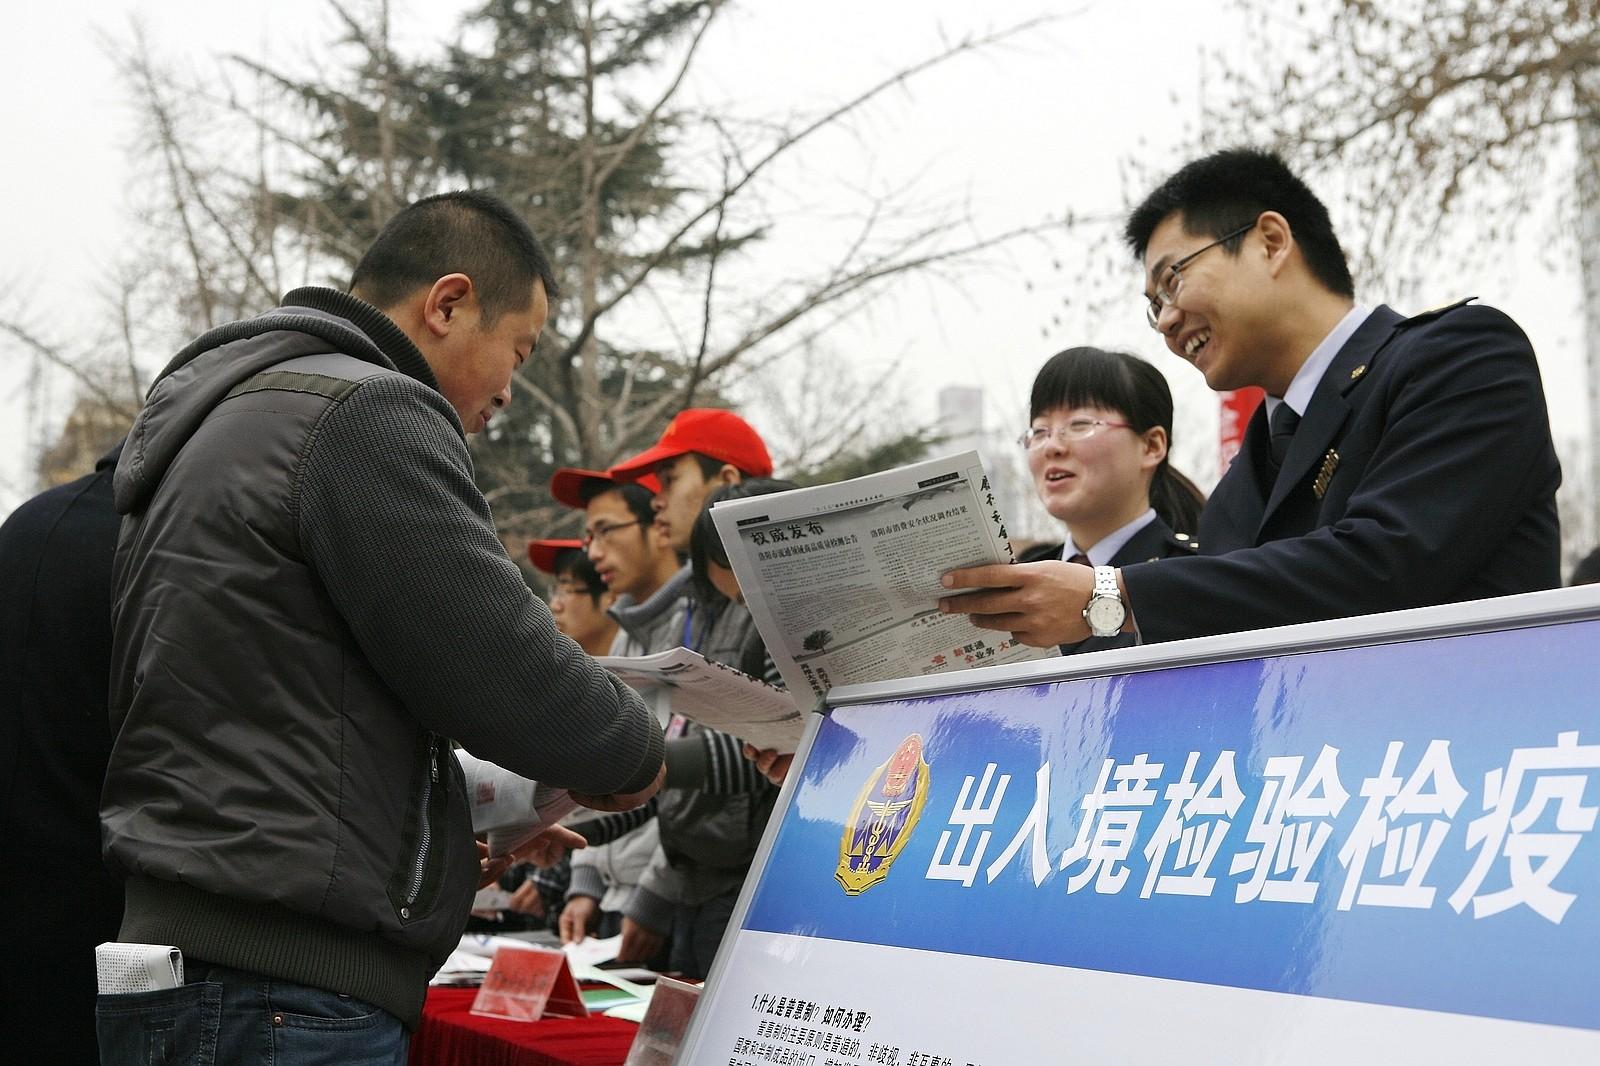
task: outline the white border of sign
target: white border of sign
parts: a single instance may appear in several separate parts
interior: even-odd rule
[[[723,946],[731,947],[740,931],[766,867],[778,831],[787,815],[795,786],[825,714],[833,708],[864,703],[1038,684],[1077,678],[1142,672],[1151,670],[1565,623],[1600,618],[1600,584],[1180,641],[1003,666],[985,667],[929,676],[842,687],[830,691],[809,719],[792,767],[783,786],[729,923]],[[719,951],[676,1062],[687,1066],[720,995],[739,991],[719,988],[719,977],[728,967],[729,951]]]

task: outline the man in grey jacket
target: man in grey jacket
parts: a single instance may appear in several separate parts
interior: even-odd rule
[[[600,810],[637,807],[660,786],[663,746],[657,722],[636,696],[559,633],[506,554],[476,486],[466,440],[510,401],[511,375],[535,347],[555,286],[544,252],[526,225],[494,197],[456,192],[420,201],[393,218],[356,268],[350,291],[296,289],[272,312],[207,333],[178,354],[153,387],[116,470],[115,505],[124,516],[113,575],[112,754],[101,806],[106,859],[128,877],[122,942],[175,945],[185,954],[187,982],[174,990],[101,997],[97,1009],[103,1061],[306,1062],[403,1063],[429,978],[455,946],[481,873],[452,742],[524,776],[569,789]]]
[[[656,928],[670,914],[672,968],[701,979],[709,973],[774,803],[777,791],[741,753],[738,738],[674,716],[667,726],[667,781],[656,802],[662,844],[624,913],[641,927]],[[772,474],[771,456],[757,431],[733,411],[692,408],[679,412],[653,447],[614,466],[609,474],[622,481],[640,481],[653,473],[660,486],[653,499],[657,524],[680,554],[687,554],[693,524],[710,496],[722,486]],[[747,608],[718,596],[701,598],[691,593],[687,566],[677,578],[641,604],[620,597],[611,612],[639,654],[687,646],[716,662],[739,667],[757,633]]]

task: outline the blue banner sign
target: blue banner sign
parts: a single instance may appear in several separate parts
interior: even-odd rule
[[[1567,1028],[1568,1047],[1600,1050],[1600,834],[1600,622],[1580,622],[846,706],[821,723],[742,921],[748,979],[776,983],[783,967],[755,965],[755,957],[829,959],[828,943],[893,949],[875,956],[891,984],[981,958],[986,979],[1027,984],[1058,968],[1080,982],[1119,974],[1118,997],[1149,995],[1156,1007],[1175,981],[1220,998],[1180,1000],[1224,1029],[1262,1009],[1309,1033],[1369,1023],[1404,1033],[1422,1013]],[[752,1036],[727,1062],[780,1061],[752,1049],[796,1047],[815,1062],[1021,1062],[989,1040],[958,1054],[916,1050],[917,1034],[943,1031],[931,1020],[862,1043],[856,1059]],[[799,995],[800,1003],[856,1013],[860,1004]],[[1308,1011],[1311,1000],[1382,1008],[1362,1014],[1353,1007]],[[1530,1027],[1508,1029],[1509,1046],[1530,1047]],[[886,1016],[869,983],[855,996]],[[1465,1040],[1465,1062],[1493,1040]],[[1062,1024],[1091,1033],[1093,1018]]]

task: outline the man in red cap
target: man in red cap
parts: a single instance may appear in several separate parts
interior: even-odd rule
[[[620,480],[637,481],[653,473],[661,485],[653,503],[658,513],[657,523],[681,557],[687,554],[692,526],[711,493],[726,484],[736,484],[748,477],[771,477],[773,465],[766,446],[754,429],[737,414],[723,409],[692,408],[684,410],[673,419],[655,446],[612,467],[610,473]]]
[[[667,778],[656,804],[661,846],[624,914],[649,926],[670,914],[672,968],[701,979],[708,973],[777,793],[752,762],[742,759],[738,739],[674,716],[667,726]],[[770,454],[760,436],[739,416],[727,410],[688,409],[676,416],[653,447],[612,467],[608,474],[620,480],[640,480],[653,473],[660,483],[654,498],[655,524],[680,555],[687,554],[691,530],[708,497],[722,486],[772,474]],[[715,603],[697,600],[688,588],[690,572],[685,566],[673,582],[683,581],[675,603],[666,603],[669,585],[647,602],[612,610],[633,642],[628,654],[652,653],[686,645],[712,660],[737,667],[758,635],[745,607],[717,596]]]
[[[655,525],[652,497],[657,485],[652,477],[647,484],[618,481],[605,472],[563,467],[552,476],[551,492],[558,502],[585,513],[585,530],[581,544],[604,585],[615,597],[631,597],[634,602],[644,602],[670,581],[680,568],[678,558]]]
[[[577,539],[541,539],[530,541],[528,547],[530,561],[535,568],[555,579],[549,598],[550,609],[557,629],[574,640],[591,656],[608,656],[618,631],[617,623],[606,613],[616,597],[603,581],[584,549],[584,541]]]

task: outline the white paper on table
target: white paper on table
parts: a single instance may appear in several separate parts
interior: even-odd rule
[[[646,998],[638,1001],[621,1004],[610,1008],[603,1012],[605,1016],[632,1022],[640,1024],[648,1011],[654,992],[654,986],[647,986],[646,990],[649,994]]]
[[[451,953],[444,964],[429,982],[434,985],[447,985],[465,983],[462,979],[471,976],[481,977],[488,970],[492,960],[488,957],[457,949]]]
[[[1014,556],[988,479],[977,452],[969,451],[835,484],[720,502],[710,512],[755,623],[797,704],[813,700],[835,686],[939,673],[979,665],[995,665],[1042,658],[1058,652],[1025,647],[1008,635],[978,628],[963,613],[941,614],[938,602],[950,594],[940,584],[941,575],[953,569],[1013,562]]]
[[[568,956],[573,967],[586,966],[595,967],[615,959],[620,949],[622,938],[620,934],[609,938],[584,937],[581,941],[563,943],[562,949]]]
[[[644,1016],[654,993],[654,985],[640,985],[627,980],[615,971],[602,970],[593,965],[579,962],[575,958],[571,962],[575,980],[607,984],[636,998],[634,1002],[618,1004],[606,1010],[604,1015],[637,1022]]]
[[[503,948],[535,949],[541,946],[524,939],[496,934],[480,933],[467,933],[462,935],[458,945],[457,951],[473,954],[492,959],[496,952]]]
[[[511,938],[486,934],[463,934],[457,947],[430,981],[434,985],[474,984],[478,982],[489,969],[496,951],[503,947],[528,947],[525,942]]]
[[[727,665],[711,661],[693,650],[681,647],[650,655],[634,657],[606,656],[595,660],[632,687],[642,690],[665,689],[671,710],[706,727],[734,735],[760,749],[772,749],[782,754],[794,752],[804,729],[804,715],[790,694]]]

